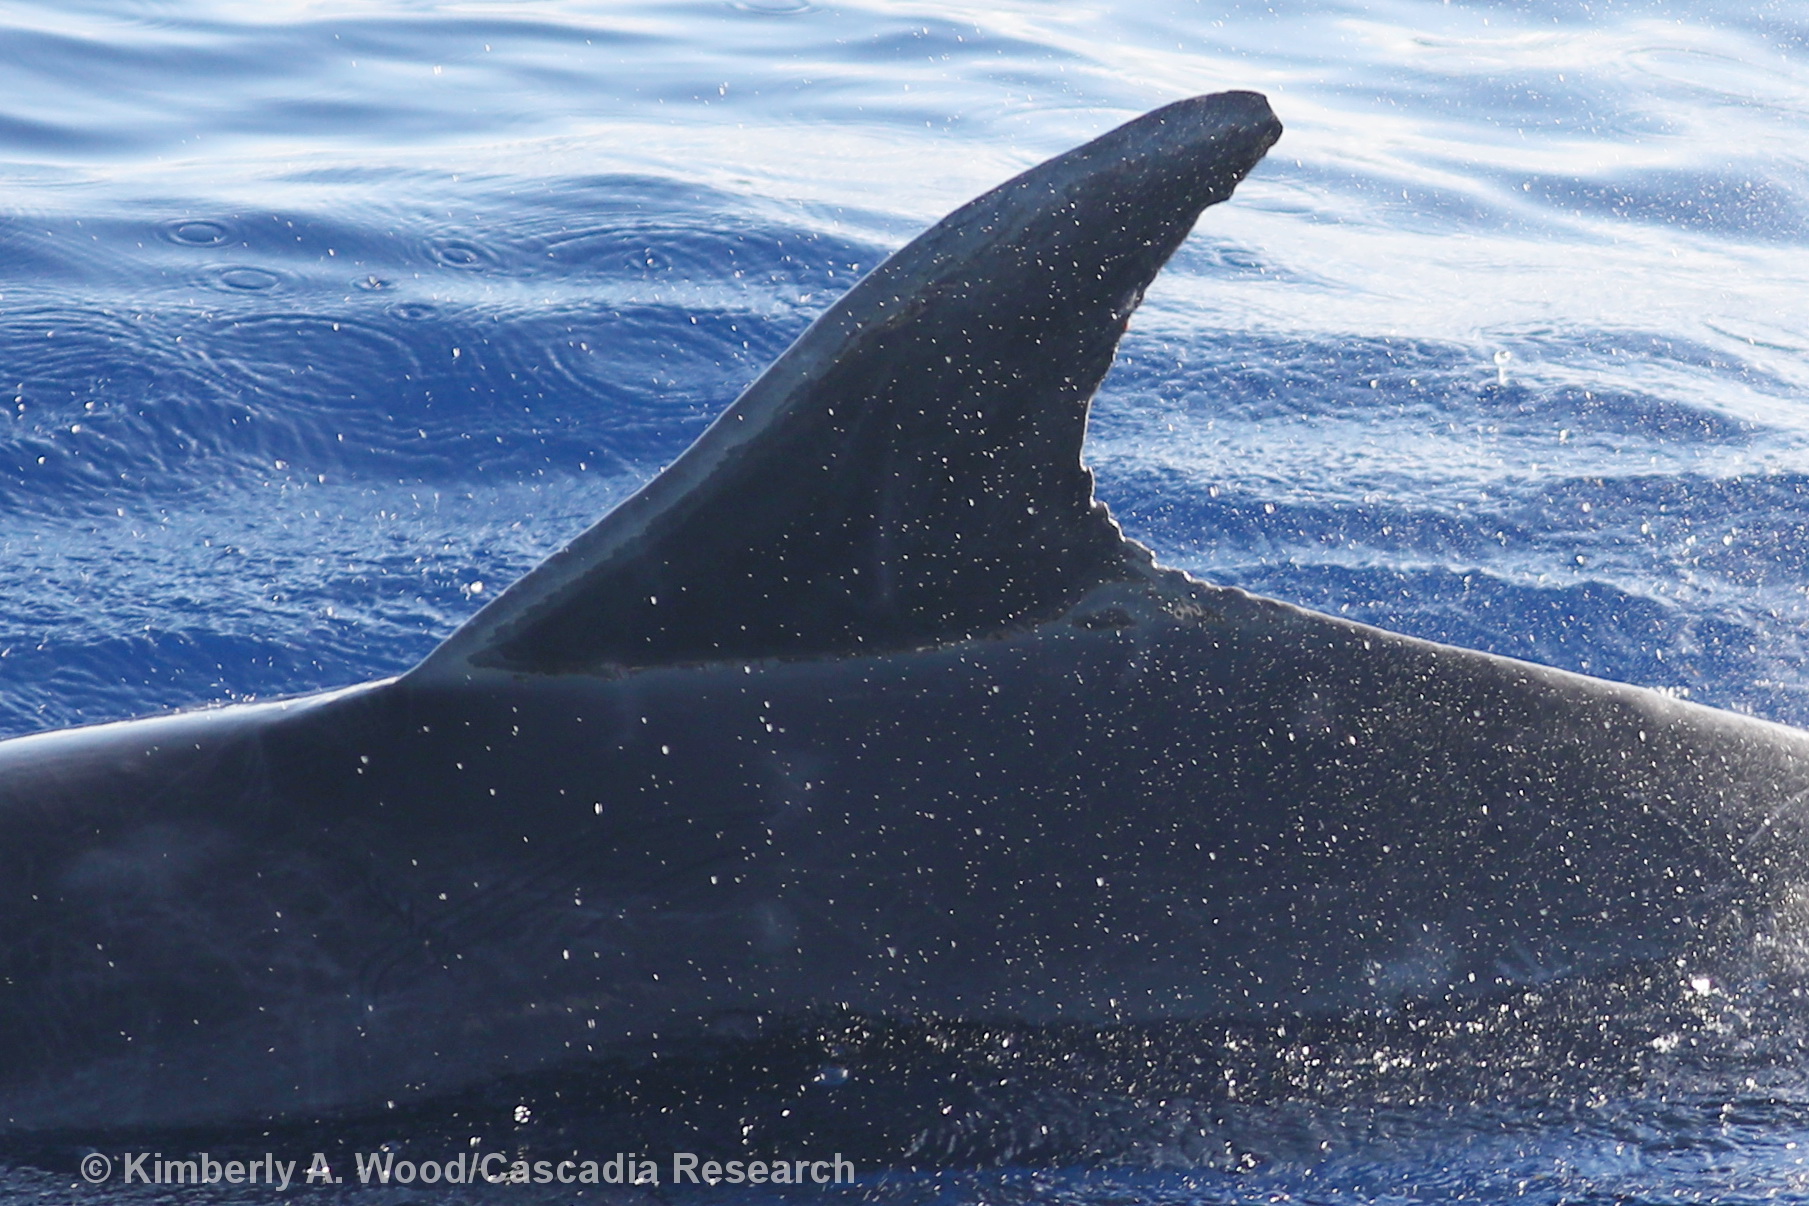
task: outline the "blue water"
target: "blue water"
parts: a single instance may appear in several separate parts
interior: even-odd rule
[[[1232,202],[1211,212],[1150,295],[1096,408],[1087,453],[1114,513],[1169,564],[1337,614],[1809,725],[1809,154],[1809,15],[1785,3],[1130,3],[512,3],[46,0],[0,9],[0,732],[10,734],[213,701],[295,693],[403,671],[494,593],[659,470],[837,293],[928,222],[1010,174],[1176,96],[1230,87],[1264,90],[1289,130]],[[1447,1018],[1431,1049],[1386,1018],[1319,1048],[1297,1036],[1203,1038],[1234,1088],[1143,1087],[1121,1063],[1088,1088],[1010,1106],[1009,1128],[1085,1132],[987,1170],[869,1173],[856,1196],[934,1202],[1809,1201],[1809,1085],[1793,1010],[1756,989],[1691,987],[1683,972],[1645,1013],[1602,1001],[1527,1007],[1533,1022]],[[70,1168],[23,1161],[0,1179],[11,1198],[66,1190]]]

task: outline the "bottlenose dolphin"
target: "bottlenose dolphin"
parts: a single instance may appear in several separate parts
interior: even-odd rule
[[[407,675],[324,694],[33,735],[0,744],[0,1119],[14,1128],[205,1122],[358,1108],[623,1050],[731,1015],[845,1007],[879,1015],[1085,1023],[1342,1010],[1467,993],[1661,957],[1703,961],[1778,935],[1803,869],[1809,735],[1622,685],[1392,634],[1191,579],[1120,534],[1079,460],[1088,405],[1142,292],[1208,205],[1225,200],[1281,133],[1262,96],[1231,92],[1173,103],[1029,171],[966,205],[877,268],[812,325],[673,466],[500,596]]]

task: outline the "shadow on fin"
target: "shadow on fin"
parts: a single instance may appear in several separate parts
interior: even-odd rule
[[[1091,474],[1079,462],[1088,404],[1145,289],[1207,206],[1226,199],[1281,133],[1264,97],[1235,91],[1172,103],[1034,168],[967,204],[885,261],[823,315],[666,471],[493,601],[414,670],[413,677],[460,680],[481,669],[512,673],[619,672],[659,665],[882,652],[990,635],[1055,616],[1096,585],[1137,576],[1148,560],[1093,498]]]

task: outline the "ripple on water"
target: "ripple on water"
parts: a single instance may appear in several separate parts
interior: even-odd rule
[[[406,301],[393,304],[386,308],[386,313],[406,322],[426,322],[432,320],[438,313],[438,308],[430,303],[414,301]]]
[[[502,262],[501,256],[493,249],[475,242],[459,239],[437,239],[428,244],[428,253],[433,260],[446,267],[469,271],[482,271],[499,267]]]
[[[1520,187],[1547,205],[1579,216],[1588,215],[1767,241],[1798,241],[1809,229],[1809,205],[1799,191],[1780,179],[1767,178],[1772,170],[1766,165],[1733,163],[1715,170],[1662,169],[1628,173],[1611,179],[1526,175]]]
[[[244,265],[228,265],[213,268],[204,273],[202,279],[209,287],[233,293],[259,293],[273,290],[283,283],[283,277],[279,273],[260,267]]]
[[[177,219],[164,222],[158,228],[161,235],[166,241],[181,246],[203,248],[223,246],[234,239],[234,228],[226,222],[213,219]]]
[[[795,16],[817,11],[817,7],[806,0],[729,0],[728,7],[737,11],[762,16]]]
[[[1785,107],[1800,112],[1809,110],[1809,89],[1799,80],[1759,62],[1705,49],[1672,46],[1635,49],[1624,60],[1635,69],[1654,78],[1743,107],[1756,105]]]

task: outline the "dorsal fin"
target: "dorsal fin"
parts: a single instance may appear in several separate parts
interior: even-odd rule
[[[1232,92],[1172,103],[1023,174],[966,205],[885,261],[823,315],[666,471],[488,605],[417,668],[414,676],[462,679],[481,668],[520,673],[619,672],[653,665],[877,652],[988,635],[1057,615],[1096,585],[1133,576],[1148,559],[1111,522],[1080,459],[1088,404],[1146,287],[1208,205],[1224,200],[1279,136],[1280,127],[1261,95]]]

